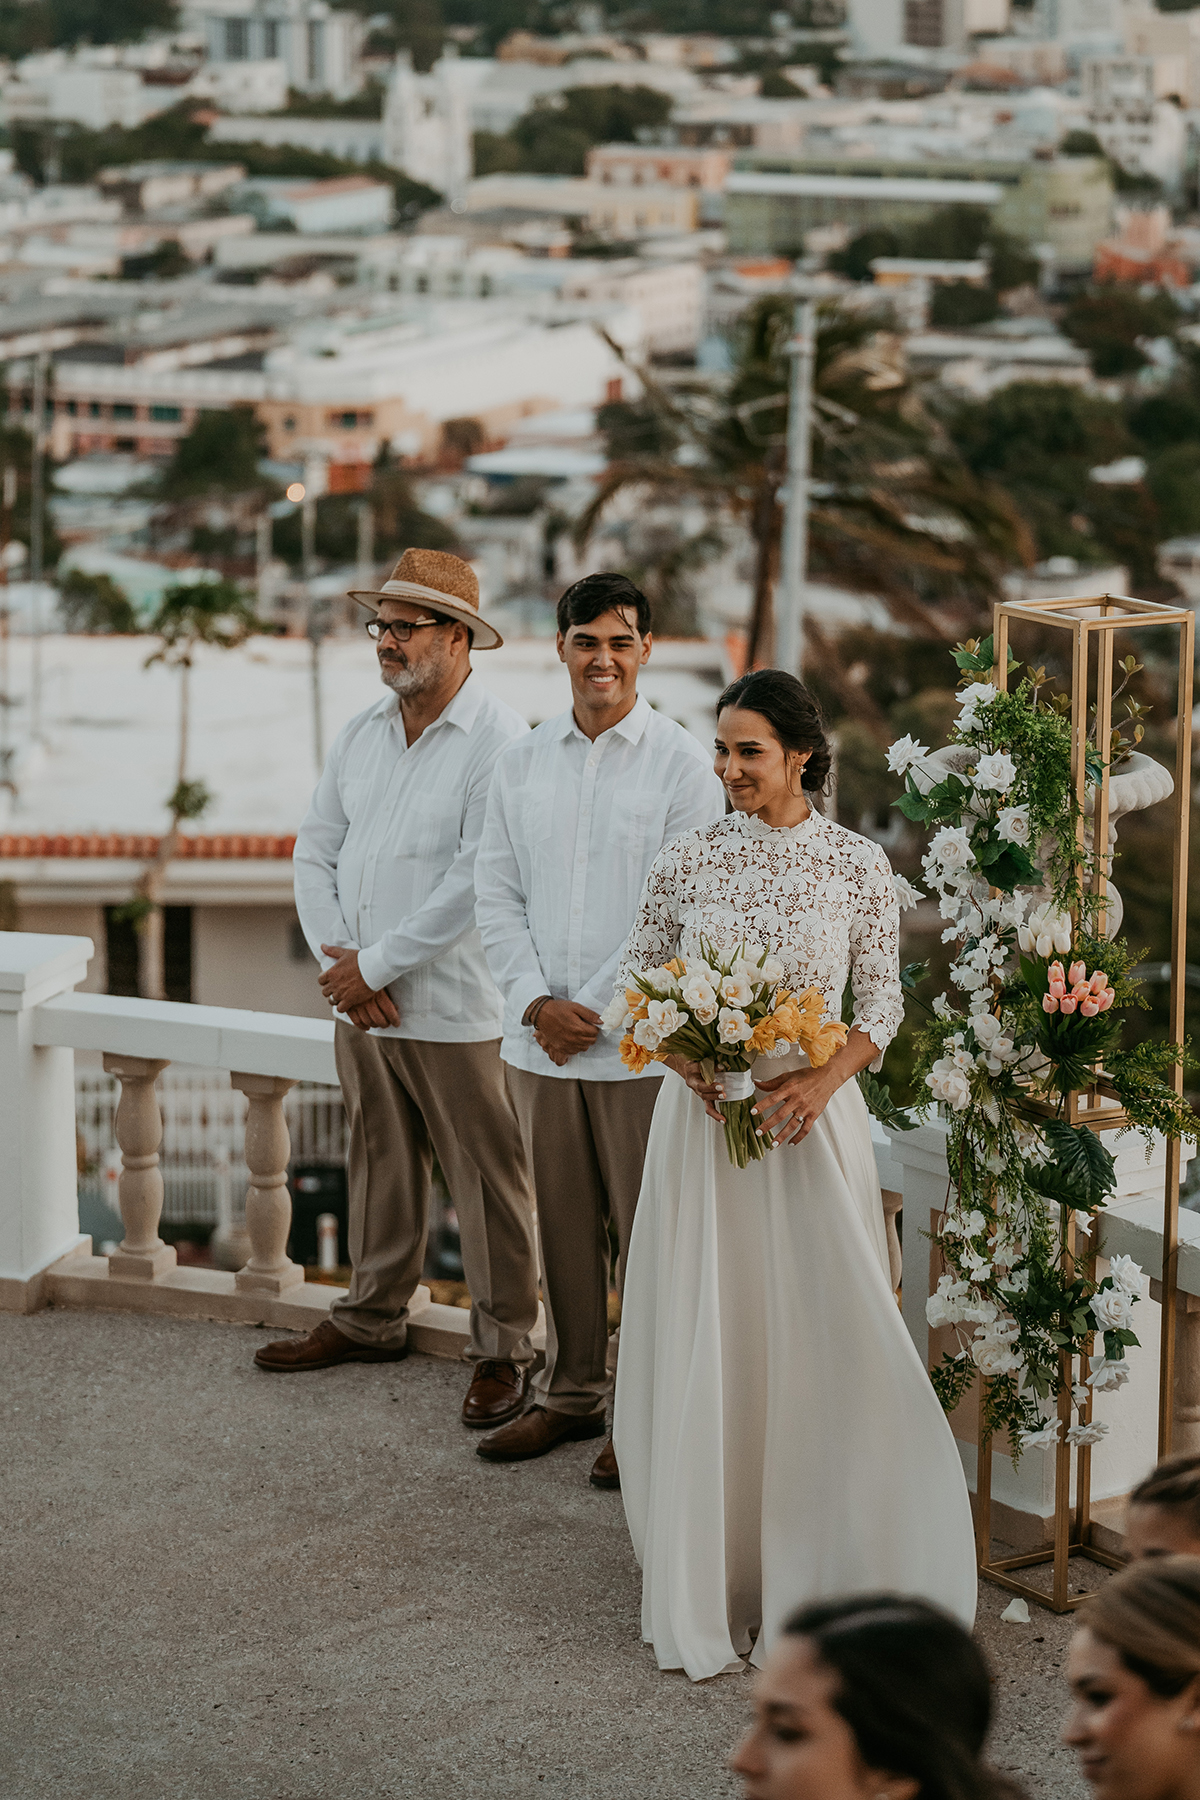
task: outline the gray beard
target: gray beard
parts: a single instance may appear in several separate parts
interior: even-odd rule
[[[428,665],[418,670],[396,664],[387,665],[380,663],[381,682],[400,697],[412,697],[420,694],[436,683],[442,673],[438,667]]]

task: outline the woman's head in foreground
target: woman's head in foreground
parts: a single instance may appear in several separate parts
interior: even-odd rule
[[[1017,1792],[980,1761],[992,1711],[988,1666],[969,1634],[949,1616],[925,1601],[878,1594],[807,1606],[790,1617],[756,1685],[754,1722],[730,1762],[743,1779],[745,1800],[992,1800]]]
[[[1070,1647],[1067,1672],[1074,1700],[1063,1729],[1063,1740],[1077,1752],[1081,1771],[1092,1787],[1094,1800],[1200,1800],[1200,1557],[1152,1557],[1130,1565],[1089,1599]]]
[[[1172,1555],[1200,1555],[1200,1454],[1182,1453],[1165,1459],[1139,1485],[1130,1496],[1125,1548],[1131,1559]]]

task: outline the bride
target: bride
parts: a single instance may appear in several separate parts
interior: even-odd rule
[[[774,952],[784,964],[787,988],[820,987],[835,1019],[849,977],[855,1016],[846,1044],[819,1070],[795,1048],[757,1080],[759,1110],[778,1147],[742,1171],[729,1164],[713,1087],[697,1065],[672,1057],[654,1114],[626,1271],[613,1433],[628,1523],[643,1573],[643,1633],[664,1669],[684,1668],[694,1681],[766,1656],[782,1622],[797,1604],[864,1590],[892,1590],[938,1601],[969,1626],[975,1611],[976,1579],[969,1497],[953,1436],[895,1303],[867,1109],[853,1076],[879,1059],[903,1017],[898,968],[898,910],[889,863],[876,845],[815,812],[806,794],[824,787],[831,758],[814,700],[794,676],[771,669],[740,678],[719,698],[715,765],[736,812],[668,843],[651,868],[625,955],[630,970],[701,955],[702,937],[723,951]]]

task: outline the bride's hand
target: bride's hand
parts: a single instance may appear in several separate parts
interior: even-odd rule
[[[777,1145],[802,1142],[840,1084],[835,1080],[831,1081],[826,1072],[827,1066],[822,1069],[804,1068],[766,1080],[756,1079],[755,1085],[762,1095],[753,1109],[763,1125],[769,1128]]]
[[[674,1055],[665,1059],[666,1065],[681,1077],[689,1087],[703,1102],[708,1115],[724,1126],[725,1120],[716,1105],[719,1095],[714,1082],[706,1081],[701,1063],[696,1061],[689,1061],[682,1056]]]

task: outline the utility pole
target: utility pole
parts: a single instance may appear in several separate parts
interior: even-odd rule
[[[31,738],[34,743],[41,742],[43,683],[42,652],[43,627],[41,587],[44,561],[44,474],[45,420],[48,360],[46,352],[42,351],[35,358],[32,399],[33,421],[30,498],[31,666]]]
[[[0,496],[0,581],[3,585],[0,606],[0,788],[7,788],[15,797],[16,790],[13,772],[13,751],[10,725],[13,702],[10,665],[10,630],[11,610],[8,591],[9,573],[9,548],[17,489],[17,468],[13,465],[5,465]]]
[[[812,394],[816,323],[816,301],[807,295],[797,301],[794,317],[794,335],[787,351],[792,360],[787,433],[787,472],[785,482],[785,506],[776,630],[776,655],[778,667],[800,676],[803,657],[803,620],[807,567]]]
[[[255,586],[257,611],[260,619],[266,620],[270,596],[270,567],[272,552],[272,515],[268,510],[261,513],[256,522]]]
[[[310,647],[310,677],[314,756],[318,776],[323,769],[324,757],[320,656],[322,632],[313,585],[315,575],[316,471],[311,464],[305,471],[304,493],[301,503],[302,578],[304,583],[306,610],[306,634]]]

